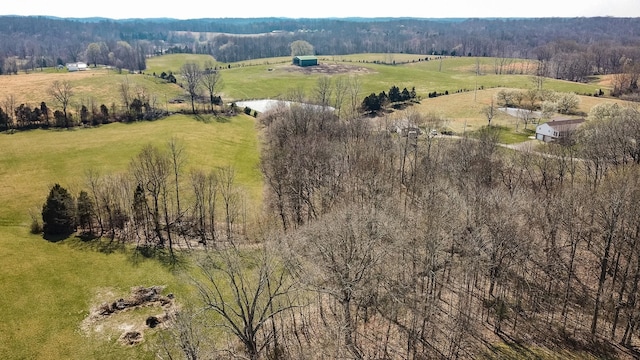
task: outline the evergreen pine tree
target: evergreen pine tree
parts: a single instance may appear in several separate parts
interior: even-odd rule
[[[67,190],[58,184],[55,184],[51,189],[42,210],[43,228],[44,235],[69,235],[75,231],[76,225],[76,208],[74,200]]]

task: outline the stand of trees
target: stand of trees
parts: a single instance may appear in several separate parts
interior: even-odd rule
[[[100,174],[94,171],[88,171],[86,177],[86,188],[80,192],[76,200],[63,188],[57,185],[52,189],[43,211],[44,234],[62,234],[55,224],[61,223],[61,219],[68,219],[70,225],[64,228],[67,236],[77,229],[81,235],[90,238],[108,237],[111,241],[134,244],[139,251],[162,251],[167,253],[172,260],[176,259],[175,249],[188,249],[200,245],[230,243],[244,237],[243,233],[246,213],[242,191],[235,183],[235,174],[233,168],[226,167],[208,171],[193,168],[185,180],[185,169],[186,159],[183,145],[176,139],[172,139],[164,149],[146,145],[138,155],[131,160],[129,172],[114,174]],[[64,195],[64,200],[57,200]]]
[[[395,108],[399,108],[412,101],[417,101],[417,97],[414,86],[410,91],[405,87],[401,92],[398,87],[394,85],[389,90],[388,94],[383,91],[378,94],[372,93],[363,100],[361,107],[364,112],[371,113],[375,113],[390,105]]]
[[[580,349],[598,357],[617,356],[613,342],[629,347],[637,340],[636,316],[640,259],[636,256],[638,217],[635,207],[639,195],[636,141],[640,132],[617,132],[620,127],[638,129],[640,115],[634,108],[598,110],[599,117],[578,133],[576,146],[548,145],[549,156],[502,149],[497,146],[497,129],[488,127],[472,138],[454,139],[428,138],[411,143],[385,132],[372,131],[364,120],[345,121],[318,110],[305,107],[279,108],[261,116],[265,139],[262,168],[268,188],[266,202],[283,234],[268,246],[276,248],[297,287],[307,292],[306,303],[284,309],[262,329],[262,352],[247,352],[251,358],[267,358],[274,355],[296,358],[474,358],[489,354],[484,344],[511,339],[525,346],[532,344],[556,348],[557,344],[580,344]]]
[[[50,99],[62,109],[53,109],[43,100],[38,107],[23,103],[17,106],[14,96],[8,95],[0,104],[0,131],[11,130],[23,130],[41,128],[67,128],[77,126],[94,126],[116,122],[128,122],[144,120],[155,120],[167,116],[167,112],[157,107],[155,97],[142,87],[133,87],[126,78],[119,86],[119,91],[122,101],[120,107],[113,103],[109,108],[104,104],[98,105],[91,99],[87,100],[83,99],[80,103],[76,103],[73,85],[67,81],[54,81],[49,88]],[[72,107],[76,109],[75,114],[70,111]]]

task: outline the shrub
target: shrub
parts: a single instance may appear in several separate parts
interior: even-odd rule
[[[37,235],[42,233],[43,232],[43,228],[42,225],[36,216],[32,214],[32,216],[31,214],[32,220],[30,228],[30,233],[33,234]]]

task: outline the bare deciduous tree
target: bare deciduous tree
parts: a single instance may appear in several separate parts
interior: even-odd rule
[[[493,99],[492,98],[490,105],[486,106],[483,110],[483,114],[486,118],[488,121],[488,126],[491,126],[491,122],[495,116],[496,114],[496,108],[495,108]]]
[[[192,113],[196,114],[195,101],[198,96],[199,90],[201,84],[202,78],[202,72],[200,66],[196,63],[191,62],[187,62],[182,66],[181,71],[182,76],[184,81],[184,87],[189,95],[191,101]]]
[[[49,89],[49,93],[55,101],[59,103],[62,107],[65,120],[67,127],[68,125],[68,118],[67,109],[74,93],[73,91],[73,87],[69,81],[63,81],[55,80]]]
[[[216,253],[202,261],[200,267],[204,280],[195,282],[207,310],[213,311],[221,317],[221,325],[237,338],[243,345],[246,355],[252,360],[258,359],[267,345],[271,344],[278,336],[267,325],[275,320],[276,315],[298,306],[292,280],[286,268],[264,249],[252,256],[235,248],[230,248]]]
[[[366,210],[356,206],[334,211],[303,229],[301,234],[291,245],[299,258],[300,280],[308,283],[321,293],[339,302],[341,310],[338,316],[344,345],[354,358],[363,358],[362,351],[356,340],[357,323],[354,308],[355,304],[364,303],[375,291],[376,278],[381,262],[385,257],[385,249],[389,248],[392,239],[384,222],[375,210]]]
[[[125,113],[126,112],[128,112],[132,99],[131,88],[128,77],[127,78],[126,76],[124,80],[120,82],[118,89],[121,98],[123,103]]]
[[[205,69],[202,75],[202,83],[209,95],[210,111],[213,112],[216,99],[216,94],[221,90],[224,85],[222,78],[222,74],[214,68],[213,62],[206,62],[205,65]]]
[[[346,78],[340,76],[335,78],[334,83],[334,108],[336,109],[338,117],[340,117],[342,108],[348,88],[348,82]]]
[[[166,221],[168,209],[166,208],[167,186],[168,179],[171,173],[170,166],[171,162],[167,155],[163,153],[157,148],[151,145],[146,145],[141,151],[131,162],[130,167],[137,184],[141,186],[149,196],[151,201],[150,212],[150,218],[153,223],[153,228],[155,236],[157,240],[157,246],[161,247],[165,247],[165,241],[164,230],[170,235],[169,224],[163,222],[163,213]],[[173,244],[169,243],[170,251],[173,252]]]
[[[291,56],[295,56],[314,55],[314,48],[309,42],[302,40],[295,40],[297,41],[293,41],[290,45],[291,52]]]
[[[349,106],[350,117],[355,118],[359,116],[359,109],[361,101],[362,84],[360,78],[357,76],[350,76],[348,82],[347,88],[348,88],[349,99],[349,103],[350,107]]]
[[[328,106],[331,98],[332,92],[332,82],[330,76],[323,76],[318,78],[315,89],[315,98],[319,105],[323,106]]]

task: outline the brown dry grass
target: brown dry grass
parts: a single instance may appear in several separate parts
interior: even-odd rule
[[[495,97],[498,92],[504,88],[496,88],[492,89],[480,90],[475,93],[472,91],[425,99],[421,100],[420,104],[413,106],[418,112],[425,114],[431,113],[447,120],[444,127],[448,128],[457,133],[477,130],[487,124],[487,120],[482,111],[491,104],[491,100],[494,99],[494,105],[498,106]],[[616,103],[622,106],[633,106],[634,103],[617,99],[601,97],[579,96],[580,100],[580,104],[577,111],[582,114],[587,115],[592,107],[598,104],[605,103]],[[514,128],[516,124],[517,119],[502,112],[498,111],[492,122],[494,125]]]
[[[522,60],[514,60],[513,62],[503,65],[502,69],[502,73],[507,74],[532,75],[535,73],[535,65],[532,61]],[[496,63],[488,63],[486,60],[480,63],[479,69],[481,74],[495,74],[497,65]],[[459,66],[452,69],[453,70],[465,73],[476,73],[476,67],[475,63],[470,65]],[[499,61],[497,58],[495,61]]]
[[[578,111],[585,114],[588,114],[592,107],[598,104],[605,103],[615,103],[625,107],[637,105],[638,104],[631,102],[612,98],[608,98],[585,96],[579,96],[581,101],[579,106]]]
[[[5,94],[13,94],[16,101],[16,105],[23,103],[31,103],[36,99],[41,99],[45,102],[52,97],[48,94],[48,89],[54,81],[68,81],[73,83],[89,77],[95,76],[97,72],[93,71],[73,72],[71,73],[64,70],[57,72],[36,72],[28,74],[22,74],[10,76],[4,76],[0,77],[0,87]]]
[[[491,104],[491,100],[495,98],[495,94],[502,89],[496,88],[497,89],[480,90],[476,92],[471,91],[433,98],[423,99],[420,104],[414,107],[421,113],[432,113],[447,120],[443,127],[448,128],[457,133],[477,130],[483,126],[487,125],[487,119],[482,113],[483,109]],[[515,126],[515,118],[499,112],[497,112],[491,124],[502,126]]]
[[[279,67],[287,72],[297,72],[307,74],[323,74],[327,75],[344,74],[360,74],[375,73],[372,69],[360,66],[341,63],[320,63],[315,66],[302,67],[294,65],[286,65]]]
[[[49,93],[49,89],[54,81],[67,81],[72,85],[73,91],[70,107],[75,111],[75,107],[81,104],[90,105],[90,98],[97,106],[104,104],[109,107],[114,103],[118,105],[121,101],[119,89],[120,84],[125,81],[129,81],[131,93],[135,93],[137,87],[145,88],[146,93],[156,97],[156,105],[161,104],[164,108],[166,101],[183,95],[184,91],[174,84],[170,84],[153,76],[137,75],[129,75],[125,72],[119,73],[113,69],[101,68],[91,68],[87,71],[69,72],[65,70],[38,72],[0,77],[0,87],[5,95],[0,96],[0,104],[4,105],[8,96],[13,95],[16,107],[23,103],[32,106],[37,106],[42,102],[46,102],[50,109],[56,109],[58,105]]]

